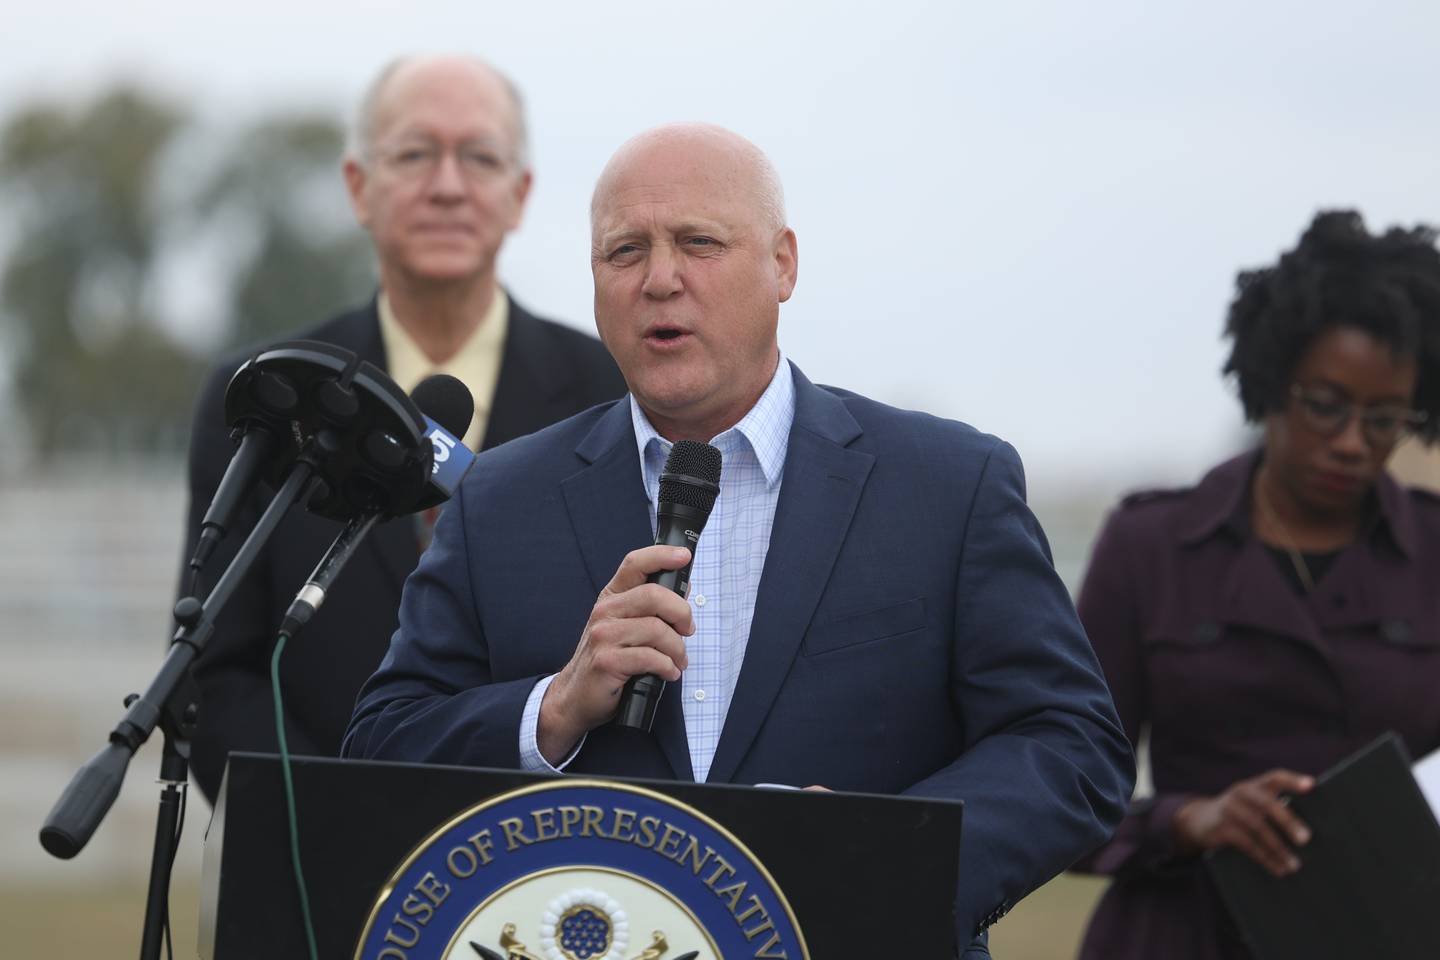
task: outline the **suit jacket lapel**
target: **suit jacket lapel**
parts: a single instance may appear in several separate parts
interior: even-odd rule
[[[511,299],[508,325],[499,372],[481,449],[489,449],[499,444],[534,431],[556,419],[550,412],[552,398],[564,392],[566,383],[554,365],[559,358],[548,356],[540,339],[541,329],[538,321]]]
[[[652,542],[649,502],[644,489],[628,401],[622,400],[611,407],[576,449],[589,466],[562,482],[562,491],[580,551],[596,595],[608,583],[627,552]],[[653,732],[677,779],[694,779],[678,691],[668,691],[661,699]]]
[[[751,746],[783,684],[835,564],[874,461],[872,454],[846,448],[862,431],[840,399],[812,384],[795,368],[796,414],[787,450],[783,481],[743,665],[708,776],[711,782],[729,782]]]

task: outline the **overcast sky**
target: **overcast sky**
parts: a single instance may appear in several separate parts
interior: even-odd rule
[[[1235,446],[1241,425],[1231,390],[1217,376],[1224,352],[1218,334],[1236,269],[1271,261],[1320,207],[1357,206],[1373,225],[1440,220],[1440,55],[1440,5],[1431,0],[1218,0],[1171,2],[841,3],[351,3],[256,0],[240,4],[54,2],[11,8],[0,47],[0,111],[42,94],[81,97],[120,78],[141,79],[219,119],[295,105],[347,111],[374,69],[396,53],[440,49],[480,53],[513,75],[529,99],[538,175],[525,226],[506,248],[501,273],[518,298],[534,309],[592,329],[586,214],[590,186],[611,151],[633,132],[678,118],[717,121],[749,136],[770,154],[783,176],[800,249],[800,286],[782,312],[781,345],[811,378],[971,422],[1018,445],[1037,489],[1187,479]]]

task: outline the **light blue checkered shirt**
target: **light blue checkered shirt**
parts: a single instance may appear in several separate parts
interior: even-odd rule
[[[669,685],[666,696],[681,695],[694,779],[705,782],[742,666],[780,490],[790,430],[794,421],[795,397],[792,371],[782,355],[775,376],[758,401],[739,423],[710,441],[722,454],[720,493],[696,549],[688,596],[697,632],[687,640],[688,666],[679,685]],[[631,395],[629,401],[644,483],[649,501],[653,536],[660,475],[672,444],[657,433]],[[539,752],[536,740],[540,704],[551,678],[544,678],[532,691],[521,719],[521,765],[528,770],[554,770]]]

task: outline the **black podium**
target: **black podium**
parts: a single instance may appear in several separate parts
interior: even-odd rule
[[[959,863],[962,804],[954,802],[868,795],[615,779],[614,787],[661,794],[711,821],[745,847],[784,896],[813,959],[863,955],[949,957],[956,955],[953,907]],[[320,956],[360,957],[360,934],[378,913],[377,899],[422,844],[465,811],[494,798],[574,781],[513,771],[293,757],[301,854]],[[232,754],[205,843],[200,926],[200,955],[207,960],[307,956],[301,910],[291,864],[283,780],[277,756],[239,753]],[[535,827],[527,820],[516,836],[496,837],[497,849],[536,841]],[[657,850],[671,841],[657,837],[658,821],[649,837]],[[564,807],[560,818],[550,817],[549,833],[558,835]],[[473,944],[477,956],[505,956]],[[475,856],[470,859],[451,868],[474,870]],[[637,942],[627,955],[638,955],[645,944]],[[411,956],[398,949],[384,956]]]

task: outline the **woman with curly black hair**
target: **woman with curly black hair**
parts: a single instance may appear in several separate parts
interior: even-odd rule
[[[1388,729],[1399,733],[1414,757],[1440,748],[1440,502],[1434,495],[1401,488],[1383,469],[1389,454],[1407,432],[1433,443],[1440,431],[1440,259],[1434,231],[1422,228],[1371,235],[1355,212],[1322,213],[1275,266],[1240,274],[1224,332],[1234,344],[1224,372],[1235,377],[1247,418],[1264,428],[1261,448],[1213,468],[1194,488],[1131,495],[1112,515],[1098,541],[1077,603],[1132,743],[1147,731],[1155,796],[1135,804],[1113,839],[1078,867],[1115,877],[1090,924],[1082,958],[1244,958],[1248,955],[1198,865],[1198,854],[1223,845],[1237,848],[1276,876],[1302,869],[1309,830],[1284,804],[1283,795],[1309,791],[1313,777]]]

